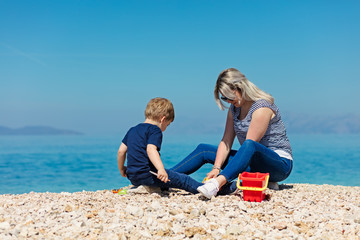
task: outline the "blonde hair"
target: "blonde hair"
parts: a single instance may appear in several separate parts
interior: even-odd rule
[[[145,117],[152,120],[157,121],[158,121],[163,117],[165,116],[165,120],[173,122],[175,117],[174,109],[173,105],[169,99],[157,97],[150,100],[147,105],[145,111]]]
[[[220,99],[220,92],[226,97],[230,99],[235,99],[236,96],[234,92],[236,90],[240,92],[244,100],[249,101],[256,101],[262,99],[267,101],[272,104],[274,103],[274,98],[269,94],[260,89],[254,84],[247,79],[244,74],[243,74],[238,70],[234,68],[230,68],[221,72],[219,75],[216,83],[214,92],[215,100],[220,109],[224,110],[226,107]]]

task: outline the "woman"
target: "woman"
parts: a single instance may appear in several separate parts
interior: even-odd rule
[[[208,181],[197,189],[202,195],[208,198],[216,196],[220,188],[233,180],[238,177],[238,174],[244,171],[270,173],[269,181],[275,183],[286,179],[289,175],[293,167],[292,151],[281,116],[272,96],[259,89],[252,83],[239,71],[233,68],[229,68],[221,72],[217,80],[214,93],[216,101],[222,111],[225,107],[224,102],[231,103],[227,116],[225,131],[222,139],[218,147],[210,145],[201,144],[188,156],[181,162],[171,169],[188,175],[194,172],[206,163],[210,163],[214,165],[212,170],[207,175]],[[241,145],[239,151],[231,150],[235,136],[237,137]]]

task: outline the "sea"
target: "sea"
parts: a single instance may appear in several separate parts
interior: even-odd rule
[[[92,191],[120,188],[131,184],[128,180],[120,175],[117,165],[117,152],[123,136],[119,134],[110,136],[101,135],[31,136],[0,136],[0,194],[19,194],[33,192],[65,192]],[[280,183],[289,184],[298,183],[323,184],[351,186],[360,186],[360,135],[312,135],[298,134],[289,136],[293,150],[294,166],[291,175],[284,181]],[[205,143],[217,145],[221,139],[220,134],[168,135],[164,134],[161,152],[161,157],[166,168],[170,168],[187,156],[200,143]],[[212,165],[206,165],[191,176],[200,182],[211,169]],[[233,147],[235,149],[240,147],[237,142]]]

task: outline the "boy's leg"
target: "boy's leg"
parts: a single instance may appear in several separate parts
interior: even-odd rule
[[[197,194],[198,192],[196,189],[200,186],[204,184],[202,183],[197,181],[185,174],[176,172],[168,169],[166,169],[167,174],[170,181],[169,180],[166,184],[160,180],[155,176],[150,176],[146,178],[137,180],[138,181],[132,181],[132,184],[139,186],[140,185],[148,186],[153,187],[160,187],[161,189],[176,188],[182,189],[191,193]]]
[[[202,183],[197,181],[185,174],[176,172],[172,170],[168,169],[166,169],[166,171],[168,175],[170,181],[166,183],[163,182],[157,179],[156,184],[158,186],[162,188],[175,188],[182,189],[191,193],[196,194],[198,193],[197,188],[202,185],[204,184]]]
[[[191,193],[196,194],[198,193],[197,188],[202,185],[204,184],[202,183],[197,181],[191,177],[185,174],[181,173],[169,169],[165,169],[168,174],[170,181],[167,183],[170,188],[177,188],[182,189]]]

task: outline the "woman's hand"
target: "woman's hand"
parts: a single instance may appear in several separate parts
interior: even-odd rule
[[[162,170],[158,170],[157,174],[158,174],[157,178],[162,181],[166,183],[169,181],[167,171],[166,173],[165,169],[160,169]]]
[[[213,169],[207,174],[207,178],[209,179],[213,178],[216,178],[220,172],[220,170],[218,169]]]

